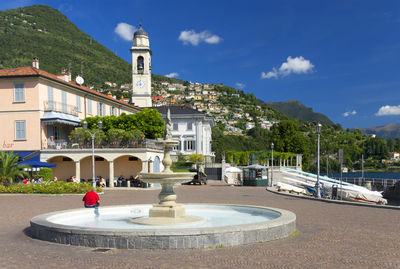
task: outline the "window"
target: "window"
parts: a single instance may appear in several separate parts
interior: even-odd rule
[[[179,141],[179,144],[178,145],[173,147],[173,151],[180,151],[181,149],[181,142]],[[176,139],[177,140],[179,140],[179,139],[180,138]]]
[[[192,123],[190,122],[191,123],[187,123],[187,130],[192,130]]]
[[[92,114],[92,100],[88,99],[88,114]]]
[[[19,120],[21,121],[15,121],[15,139],[18,140],[26,140],[26,124],[24,120]]]
[[[184,141],[185,150],[188,151],[194,151],[195,149],[195,141],[193,140],[187,140],[189,141]]]
[[[106,105],[99,102],[98,101],[97,112],[98,116],[105,116],[106,114]]]
[[[80,96],[77,95],[76,98],[76,110],[79,112],[81,112],[81,107]]]
[[[66,91],[62,91],[61,94],[62,92],[62,112],[66,113],[67,111],[67,95]]]
[[[141,56],[140,55],[137,59],[137,67],[138,73],[143,74],[144,66],[144,58]]]
[[[178,125],[179,124],[175,123],[173,125],[173,130],[178,130]]]
[[[110,115],[113,115],[118,116],[118,112],[117,108],[116,108],[112,106],[110,108]]]
[[[97,104],[97,114],[98,116],[102,116],[101,105],[101,104],[99,101]]]
[[[14,87],[14,102],[22,102],[26,101],[24,99],[24,84],[15,84]]]
[[[53,110],[54,108],[54,101],[53,88],[50,86],[49,85],[47,90],[48,96],[48,108],[49,110]]]

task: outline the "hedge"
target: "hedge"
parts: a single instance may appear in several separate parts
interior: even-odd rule
[[[29,194],[33,193],[40,194],[83,194],[93,189],[91,183],[78,183],[59,181],[57,182],[51,182],[28,184],[14,184],[6,186],[0,185],[0,193],[22,193]],[[96,189],[97,192],[102,192],[102,188],[98,187]]]

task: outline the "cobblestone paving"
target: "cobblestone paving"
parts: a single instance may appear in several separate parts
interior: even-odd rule
[[[206,186],[180,186],[175,189],[180,203],[211,203],[244,204],[274,207],[290,210],[296,214],[298,234],[289,238],[268,242],[234,247],[194,250],[122,250],[112,249],[103,251],[85,247],[62,245],[33,239],[25,235],[24,230],[29,227],[29,220],[34,216],[48,212],[82,207],[81,196],[0,196],[1,213],[0,218],[0,268],[172,268],[323,268],[400,268],[400,211],[393,210],[324,203],[273,194],[260,187],[232,187],[215,182]],[[159,190],[140,190],[124,191],[110,190],[100,197],[102,206],[125,204],[156,203]]]

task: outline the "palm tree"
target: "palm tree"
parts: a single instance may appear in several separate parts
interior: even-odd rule
[[[12,183],[15,178],[18,177],[25,177],[30,175],[25,171],[22,169],[30,166],[24,165],[19,165],[18,162],[18,157],[16,154],[15,156],[13,152],[8,152],[0,151],[0,183],[2,184],[9,183],[7,182]]]

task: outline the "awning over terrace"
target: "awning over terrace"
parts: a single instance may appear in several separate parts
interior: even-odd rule
[[[44,112],[44,114],[42,118],[41,117],[41,122],[44,124],[51,124],[58,123],[75,126],[79,126],[80,125],[80,121],[78,117],[76,116],[71,115],[59,112],[52,111],[50,112]]]

